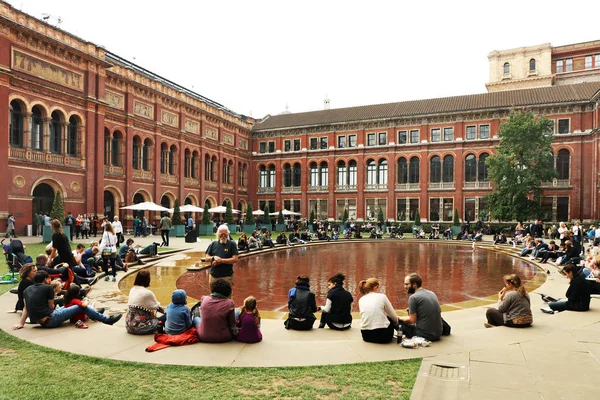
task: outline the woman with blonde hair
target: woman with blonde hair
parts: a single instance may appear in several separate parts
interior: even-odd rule
[[[391,303],[385,294],[379,293],[380,287],[380,282],[375,278],[368,278],[370,279],[360,281],[358,287],[360,292],[363,296],[359,300],[359,308],[361,316],[361,333],[364,341],[374,343],[388,343],[392,341],[394,332],[397,328],[399,324],[397,315]]]
[[[527,327],[531,325],[533,321],[531,310],[531,301],[523,285],[519,276],[515,274],[508,274],[503,277],[504,285],[498,296],[499,300],[498,309],[492,308],[487,309],[486,314],[487,322],[483,324],[487,327],[501,326],[516,327]]]
[[[100,242],[99,249],[101,253],[103,261],[102,268],[106,275],[105,281],[109,281],[110,279],[108,272],[109,263],[112,268],[112,281],[116,283],[116,258],[117,254],[118,238],[115,233],[114,229],[111,223],[107,222],[104,226],[104,231],[102,238]]]

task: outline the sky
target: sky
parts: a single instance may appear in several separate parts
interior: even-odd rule
[[[332,108],[337,108],[468,94],[483,93],[489,77],[488,52],[547,43],[557,46],[600,39],[600,33],[592,16],[600,15],[600,1],[480,1],[393,1],[281,0],[275,1],[203,0],[171,1],[105,0],[94,2],[78,0],[9,0],[10,5],[38,18],[45,13],[50,15],[48,22],[55,25],[60,17],[60,28],[98,45],[148,70],[215,101],[235,112],[259,119],[285,111],[300,112],[323,109],[323,100],[328,97]]]

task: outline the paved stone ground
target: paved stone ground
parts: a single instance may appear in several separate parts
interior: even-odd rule
[[[30,342],[80,354],[119,360],[153,363],[207,366],[260,367],[338,364],[394,360],[424,357],[411,399],[545,399],[591,399],[600,397],[600,390],[596,380],[600,373],[600,299],[592,298],[591,311],[583,313],[568,312],[552,315],[542,313],[538,308],[544,304],[535,292],[548,294],[558,297],[564,295],[569,283],[553,266],[548,266],[551,272],[545,283],[531,294],[534,323],[529,329],[502,328],[484,329],[485,307],[481,306],[444,313],[444,317],[452,327],[452,335],[426,348],[405,349],[395,344],[383,345],[368,344],[362,341],[357,320],[349,331],[339,332],[321,328],[308,332],[286,331],[281,320],[264,318],[262,328],[264,339],[261,343],[249,345],[239,343],[211,344],[201,343],[190,346],[168,348],[154,353],[147,353],[143,350],[153,342],[152,336],[128,336],[123,327],[123,319],[113,327],[91,322],[89,330],[78,330],[68,324],[56,329],[46,330],[30,325],[20,331],[11,331],[10,327],[17,321],[18,315],[0,313],[0,329]],[[115,284],[102,281],[94,286],[90,296],[99,302],[113,295],[116,289]],[[208,243],[206,239],[197,244],[186,244],[180,237],[172,240],[171,247],[188,248],[203,251]],[[15,306],[16,296],[8,293],[0,297],[0,310],[8,310]],[[103,301],[108,307],[107,313],[120,311],[122,300],[113,304]],[[180,254],[159,262],[165,264],[184,255]],[[144,244],[152,239],[143,238],[138,241]]]

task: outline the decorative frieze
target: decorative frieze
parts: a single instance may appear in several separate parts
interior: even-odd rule
[[[217,129],[209,127],[207,127],[206,130],[205,137],[214,140],[218,140],[218,133]]]
[[[105,99],[109,106],[122,110],[124,110],[124,103],[125,99],[124,96],[118,93],[107,90],[105,92]]]
[[[134,100],[134,114],[148,119],[153,119],[154,117],[154,107],[151,105],[147,104]]]
[[[177,128],[179,125],[178,117],[177,114],[172,113],[165,110],[162,110],[161,117],[161,122],[169,126]]]
[[[198,134],[200,129],[200,124],[197,122],[189,119],[185,119],[185,131],[196,134]]]
[[[223,135],[222,142],[223,144],[233,146],[234,144],[234,136],[231,134],[226,133],[224,134]]]
[[[83,75],[60,66],[38,58],[26,52],[13,48],[11,64],[12,69],[65,87],[79,91],[83,91]]]

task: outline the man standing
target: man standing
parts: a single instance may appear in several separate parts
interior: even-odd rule
[[[15,225],[16,221],[14,216],[11,212],[8,215],[7,227],[7,231],[5,237],[7,238],[11,236],[12,234],[13,238],[17,238],[15,231]]]
[[[411,294],[408,304],[408,316],[404,317],[399,317],[400,325],[404,334],[408,337],[419,336],[431,341],[439,341],[442,334],[443,326],[440,306],[436,295],[432,292],[426,289],[422,288],[422,279],[417,273],[411,273],[405,277],[404,286],[408,293]]]
[[[44,216],[41,212],[37,214],[37,231],[34,231],[34,235],[38,236],[42,236],[42,231],[44,223]]]
[[[135,215],[134,222],[133,220],[134,233],[134,237],[138,237],[140,236],[141,226],[141,221],[138,215]]]
[[[73,241],[73,238],[76,221],[71,212],[69,211],[67,216],[65,219],[65,225],[69,226],[70,228],[70,241]]]
[[[191,215],[192,214],[190,214],[187,220],[187,232],[189,232],[193,230],[194,221]]]
[[[212,242],[206,250],[206,259],[211,261],[211,268],[209,276],[209,286],[215,281],[219,279],[226,280],[233,288],[233,266],[238,260],[238,252],[237,245],[234,240],[229,240],[229,230],[226,224],[222,224],[217,230],[217,240]]]
[[[168,247],[169,245],[169,234],[172,227],[172,223],[170,218],[169,218],[168,214],[165,213],[163,217],[161,219],[159,225],[159,227],[161,231],[161,236],[162,240],[161,247]]]

